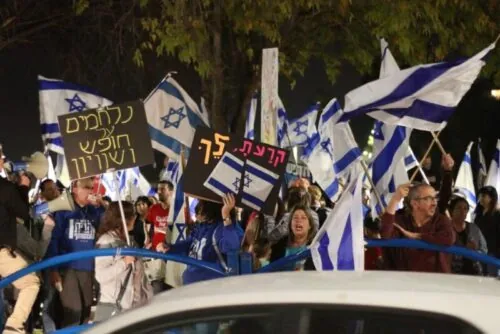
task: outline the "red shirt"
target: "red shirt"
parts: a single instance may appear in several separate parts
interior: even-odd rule
[[[377,270],[381,268],[378,268],[377,264],[382,257],[382,249],[379,247],[371,247],[366,249],[365,250],[365,270]]]
[[[160,243],[165,242],[168,226],[168,221],[169,209],[164,209],[161,204],[155,204],[150,207],[147,218],[153,225],[154,230],[153,234],[152,245],[152,249],[156,251],[156,246]]]

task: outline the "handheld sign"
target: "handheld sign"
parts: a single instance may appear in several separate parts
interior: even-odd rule
[[[65,156],[71,181],[104,173],[111,169],[118,170],[144,165],[152,164],[154,159],[151,142],[149,135],[144,106],[140,100],[117,105],[84,111],[79,113],[72,113],[59,116],[58,120],[64,146]]]
[[[277,176],[272,181],[273,187],[265,197],[265,203],[260,211],[267,214],[273,214],[289,156],[289,151],[280,148],[231,135],[216,132],[206,127],[197,127],[191,148],[189,159],[184,174],[184,192],[190,196],[221,203],[221,196],[203,185],[226,152],[227,152],[245,163],[240,176],[241,180],[236,198],[238,206],[256,209],[246,204],[242,200],[249,187],[257,186],[257,181],[248,180],[247,171],[253,166]]]

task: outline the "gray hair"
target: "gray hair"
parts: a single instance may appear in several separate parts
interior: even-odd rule
[[[408,208],[412,208],[410,203],[411,203],[412,200],[416,200],[419,196],[420,192],[420,190],[427,187],[431,187],[431,188],[433,187],[425,183],[419,183],[417,184],[416,184],[411,187],[410,188],[407,198],[407,204]]]

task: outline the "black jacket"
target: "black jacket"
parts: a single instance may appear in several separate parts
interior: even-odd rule
[[[17,245],[16,241],[17,239],[17,235],[16,218],[20,218],[27,222],[30,218],[28,199],[29,188],[25,186],[17,186],[6,179],[0,178],[0,247],[8,247],[12,249],[15,249]]]

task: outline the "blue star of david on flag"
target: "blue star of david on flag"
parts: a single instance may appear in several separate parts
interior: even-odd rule
[[[330,138],[328,138],[320,143],[321,147],[321,149],[329,155],[332,160],[334,160],[333,153],[333,146],[332,146]]]
[[[85,102],[81,99],[77,93],[76,92],[72,98],[65,98],[66,102],[68,102],[69,106],[69,112],[81,112],[87,109],[87,106]]]
[[[236,178],[234,182],[231,184],[234,186],[236,194],[239,190],[240,184],[241,179],[240,181],[240,178]]]
[[[253,182],[253,181],[248,174],[245,174],[244,179],[244,186],[245,188],[249,188],[250,187],[250,183]]]
[[[184,241],[185,239],[184,232],[186,228],[186,224],[182,223],[175,223],[175,225],[179,234],[178,235],[177,240],[176,238],[176,243],[180,241]]]
[[[295,128],[293,130],[296,134],[297,137],[302,136],[307,136],[308,121],[307,119],[303,121],[297,121],[296,124]],[[304,127],[304,130],[301,129]]]
[[[185,117],[186,119],[186,114],[182,111],[184,111],[184,106],[183,106],[178,109],[170,108],[168,114],[162,117],[161,116],[161,120],[165,122],[164,124],[164,128],[174,127],[177,129],[179,128],[180,124]]]

